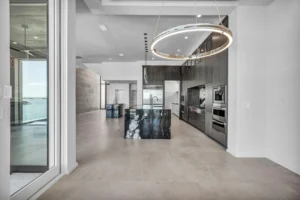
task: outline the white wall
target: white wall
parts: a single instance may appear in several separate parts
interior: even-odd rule
[[[229,49],[229,103],[228,152],[238,157],[266,157],[299,174],[300,174],[300,123],[299,125],[300,117],[300,69],[299,65],[300,61],[300,26],[296,19],[300,19],[300,1],[294,0],[276,0],[268,6],[254,7],[250,6],[240,6],[233,11],[229,16],[229,26],[233,33],[234,41],[232,45]]]
[[[266,66],[265,50],[265,7],[245,6],[239,6],[229,17],[229,21],[230,27],[233,31],[234,43],[229,50],[229,112],[228,151],[236,156],[247,157],[265,157],[265,143],[266,121],[266,99],[265,95],[266,91],[265,70]]]
[[[117,62],[95,63],[84,63],[87,67],[91,69],[97,73],[101,76],[103,80],[133,80],[137,81],[137,103],[138,105],[142,105],[142,83],[143,85],[142,66],[146,64],[145,63],[144,61],[139,61],[135,62]],[[180,61],[149,61],[148,60],[147,65],[180,65],[183,63]]]
[[[124,104],[124,109],[129,108],[129,83],[111,83],[111,84],[107,86],[107,103],[112,104],[114,103],[115,95],[115,90],[117,89],[122,90],[122,97],[117,99],[117,103],[122,104]]]
[[[300,0],[277,0],[267,7],[267,43],[268,51],[266,51],[267,61],[266,86],[267,88],[267,102],[266,111],[267,115],[266,154],[268,158],[278,163],[299,174],[300,174],[300,63],[300,26],[299,22],[300,16]]]
[[[238,9],[235,9],[229,16],[229,27],[233,34],[233,42],[229,49],[228,60],[228,142],[227,147],[228,145],[227,151],[233,155],[236,156],[237,148],[237,131],[238,119],[237,115],[238,91],[238,84],[237,80],[238,68],[237,59],[238,61],[238,45],[237,41],[238,37],[238,19],[237,21],[238,13]]]
[[[133,80],[137,81],[137,102],[140,106],[142,103],[142,85],[143,81],[142,72],[142,66],[141,64],[140,66],[138,62],[113,62],[109,63],[92,63],[94,64],[89,63],[85,63],[86,66],[94,71],[99,74],[101,74],[101,78],[104,80]]]
[[[10,99],[0,99],[0,109],[3,109],[4,113],[3,119],[0,119],[0,156],[1,160],[0,169],[0,199],[4,200],[9,199],[10,193]],[[10,64],[9,60],[10,56],[9,45],[10,38],[9,33],[10,28],[9,21],[9,0],[0,0],[0,25],[1,29],[0,34],[0,60],[1,64],[0,69],[0,87],[4,85],[10,85]]]

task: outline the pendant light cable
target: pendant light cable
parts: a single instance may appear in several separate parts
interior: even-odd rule
[[[158,27],[158,25],[160,20],[162,8],[163,8],[164,0],[162,0],[162,2],[161,7],[159,11],[159,15],[157,21],[155,30],[153,36],[153,41],[156,36],[156,34]]]
[[[195,17],[196,21],[195,19],[197,25],[198,22],[198,20],[197,17],[198,19],[197,12],[197,0],[194,1],[195,11]]]
[[[216,8],[218,15],[220,23],[220,25],[223,25],[222,22],[219,9],[218,5],[217,0],[215,0]]]

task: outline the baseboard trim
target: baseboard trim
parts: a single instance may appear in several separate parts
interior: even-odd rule
[[[237,157],[236,153],[228,149],[226,149],[227,153],[231,154],[232,156]]]
[[[66,174],[69,174],[73,171],[78,167],[78,162],[77,162],[73,165],[75,166],[73,166],[69,169],[67,169]]]
[[[51,187],[65,175],[66,174],[60,174],[57,176],[51,181],[42,188],[30,198],[28,199],[31,200],[35,200],[37,199]]]

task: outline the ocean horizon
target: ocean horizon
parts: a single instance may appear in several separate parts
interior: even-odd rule
[[[48,98],[46,97],[26,97],[28,98],[23,98],[23,120],[24,122],[28,121],[32,121],[42,119],[44,119],[48,117]]]

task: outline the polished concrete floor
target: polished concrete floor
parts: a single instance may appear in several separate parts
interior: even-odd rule
[[[266,159],[247,159],[235,158],[229,154],[219,145],[194,128],[175,117],[172,118],[172,140],[123,140],[124,128],[123,118],[106,120],[103,110],[79,115],[77,119],[77,157],[79,164],[78,168],[72,173],[64,177],[38,199],[57,200],[186,200],[205,200],[209,199],[240,200],[300,200],[300,177],[286,169]]]

